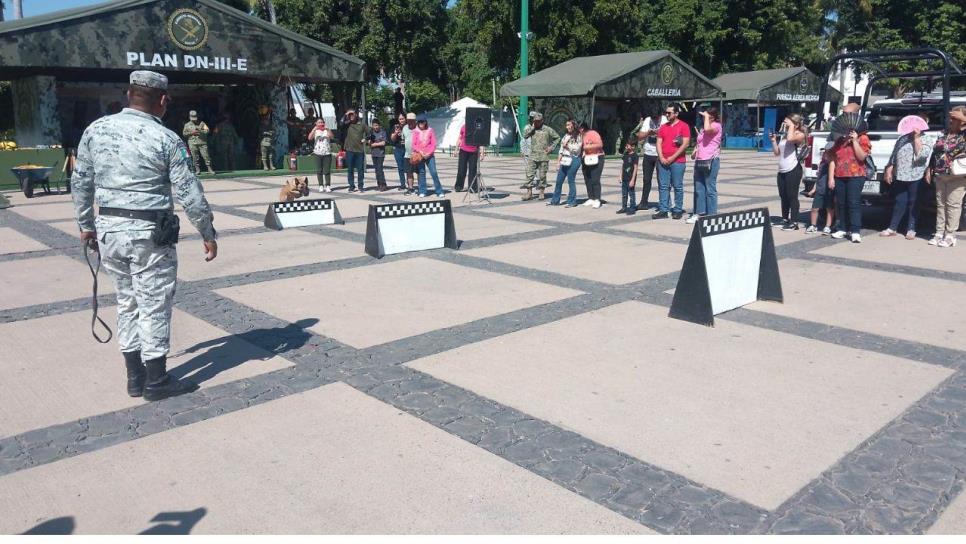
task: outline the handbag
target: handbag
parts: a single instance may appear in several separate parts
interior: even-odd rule
[[[418,166],[419,164],[423,162],[424,159],[423,154],[417,151],[413,151],[410,160],[410,164],[414,166]]]
[[[966,155],[964,155],[959,157],[952,160],[950,166],[950,171],[952,175],[966,175]]]
[[[713,159],[697,159],[694,161],[695,169],[700,170],[705,176],[709,176],[711,171]]]
[[[569,167],[572,163],[574,158],[570,155],[562,155],[561,157],[560,164],[563,166],[567,166]]]
[[[585,155],[583,159],[584,164],[588,166],[594,166],[599,164],[599,155],[593,154],[589,155]]]
[[[867,155],[865,162],[865,172],[867,180],[876,180],[877,168],[870,153],[870,155]]]

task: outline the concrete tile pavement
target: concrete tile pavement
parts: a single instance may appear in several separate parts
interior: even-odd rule
[[[169,402],[115,409],[81,397],[59,422],[0,437],[0,486],[61,466],[82,467],[99,455],[120,460],[146,442],[167,452],[182,438],[191,445],[239,418],[235,429],[276,436],[256,413],[338,381],[347,384],[433,431],[407,433],[398,447],[424,450],[439,430],[488,462],[507,463],[566,497],[576,497],[646,527],[665,533],[830,532],[922,532],[938,518],[954,521],[966,458],[966,398],[961,373],[966,354],[953,335],[899,335],[875,325],[884,299],[874,304],[861,280],[888,269],[894,284],[937,304],[938,313],[914,313],[923,324],[939,317],[953,324],[951,288],[964,281],[954,251],[910,257],[897,246],[834,244],[826,238],[776,231],[788,307],[824,300],[834,311],[784,315],[744,309],[720,317],[718,327],[689,334],[691,326],[666,320],[664,308],[625,313],[630,299],[666,306],[688,238],[666,222],[616,216],[611,205],[584,223],[549,214],[541,203],[521,203],[512,195],[491,205],[458,206],[456,221],[470,226],[466,251],[405,255],[378,261],[363,256],[359,219],[346,226],[260,233],[257,224],[284,177],[217,182],[209,196],[224,219],[222,253],[216,263],[202,263],[191,236],[182,241],[179,309],[223,332],[196,327],[199,335],[249,343],[240,353],[278,353],[284,364],[270,372],[248,361],[205,382],[201,391]],[[50,207],[45,211],[0,211],[1,247],[13,232],[56,249],[0,255],[0,282],[7,271],[28,284],[48,258],[63,259],[64,278],[88,284],[73,230],[59,229],[55,208],[70,205],[67,194],[27,200],[13,196],[18,207]],[[81,335],[89,286],[73,294],[39,283],[0,312],[0,329],[14,325],[22,339],[55,315],[76,322]],[[725,153],[721,194],[746,199],[721,203],[730,210],[777,204],[773,157],[753,153]],[[436,469],[472,490],[492,488],[503,504],[515,505],[514,477],[497,481],[489,488],[445,462]],[[512,192],[523,178],[519,158],[490,157],[484,172]],[[152,515],[146,499],[131,500],[131,521],[98,519],[105,531],[141,531]],[[793,293],[828,276],[801,263],[843,267],[844,289]],[[196,527],[202,532],[249,526],[235,514],[209,510]],[[417,502],[391,478],[376,486],[353,474],[343,484]],[[369,204],[406,200],[397,194],[368,192],[360,195],[334,194],[364,211]],[[458,504],[453,518],[468,527],[495,527],[478,501],[475,514]],[[449,363],[452,383],[401,365],[435,359]],[[588,238],[582,254],[526,261],[562,246],[553,241]],[[539,412],[562,402],[532,392],[552,389],[574,382],[560,418]],[[231,457],[209,476],[213,489],[228,488],[217,479],[252,467]],[[387,418],[376,401],[356,402],[349,396],[340,400],[380,422]],[[539,507],[536,523],[512,526],[528,532],[549,525],[569,527]],[[378,517],[373,525],[400,532],[399,526],[451,527]],[[606,162],[605,199],[614,200],[618,161]],[[649,418],[605,417],[594,414],[635,406]],[[501,364],[508,368],[473,385],[459,379]],[[716,368],[676,354],[686,349],[723,362]],[[451,187],[456,161],[439,158],[444,186]],[[62,357],[64,347],[18,357],[25,361]],[[40,363],[24,367],[22,381],[42,380]],[[593,417],[606,423],[578,430],[568,420]],[[313,530],[343,532],[366,525],[345,522]],[[322,335],[366,338],[357,349]],[[643,369],[645,377],[670,386],[640,395],[656,385],[627,373]],[[315,507],[329,500],[292,484]],[[656,426],[642,441],[627,424]],[[220,352],[221,343],[201,346],[193,358]],[[524,382],[537,384],[520,400],[512,386]],[[212,289],[245,291],[245,298],[220,297]],[[56,513],[27,499],[24,511]],[[242,480],[237,484],[279,492],[269,484]],[[119,364],[112,347],[103,357],[105,366]],[[480,346],[489,347],[486,355],[460,358]],[[697,435],[688,443],[674,431],[682,428]],[[339,456],[347,442],[321,450]],[[593,334],[598,342],[588,348],[580,333]],[[299,414],[286,429],[296,429],[307,416]],[[198,506],[178,503],[170,508],[190,512]],[[389,288],[399,276],[410,283],[403,288]],[[108,378],[107,368],[84,383]],[[711,406],[708,416],[694,413],[698,406]],[[345,474],[367,470],[340,464]],[[869,227],[882,218],[867,212]],[[776,476],[780,463],[795,466]],[[96,491],[99,484],[73,480]],[[276,448],[287,451],[287,434]],[[722,446],[704,444],[713,436]]]

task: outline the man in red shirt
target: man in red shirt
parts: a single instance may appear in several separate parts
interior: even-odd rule
[[[658,129],[657,137],[659,196],[659,211],[652,216],[653,220],[667,218],[670,211],[673,219],[680,219],[683,215],[684,195],[683,180],[686,167],[686,153],[690,140],[690,127],[684,122],[679,119],[680,107],[676,104],[670,104],[665,109],[665,115],[668,121]],[[675,192],[675,200],[673,209],[670,203],[670,191],[672,184]]]

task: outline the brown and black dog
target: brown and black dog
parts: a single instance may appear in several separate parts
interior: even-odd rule
[[[286,202],[291,202],[298,198],[308,196],[309,192],[308,177],[300,178],[296,177],[286,181],[281,190],[279,196],[279,201]]]

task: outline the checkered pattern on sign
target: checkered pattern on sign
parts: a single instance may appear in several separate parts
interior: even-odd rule
[[[390,204],[376,206],[377,218],[387,218],[444,213],[445,209],[443,203],[439,201],[434,202],[418,203]]]
[[[314,199],[310,200],[298,200],[290,202],[279,202],[273,203],[273,210],[277,213],[299,212],[319,210],[328,210],[332,208],[332,199]]]
[[[709,236],[727,233],[751,228],[762,227],[767,223],[768,218],[766,209],[756,209],[722,214],[700,219],[700,227],[704,236]]]

